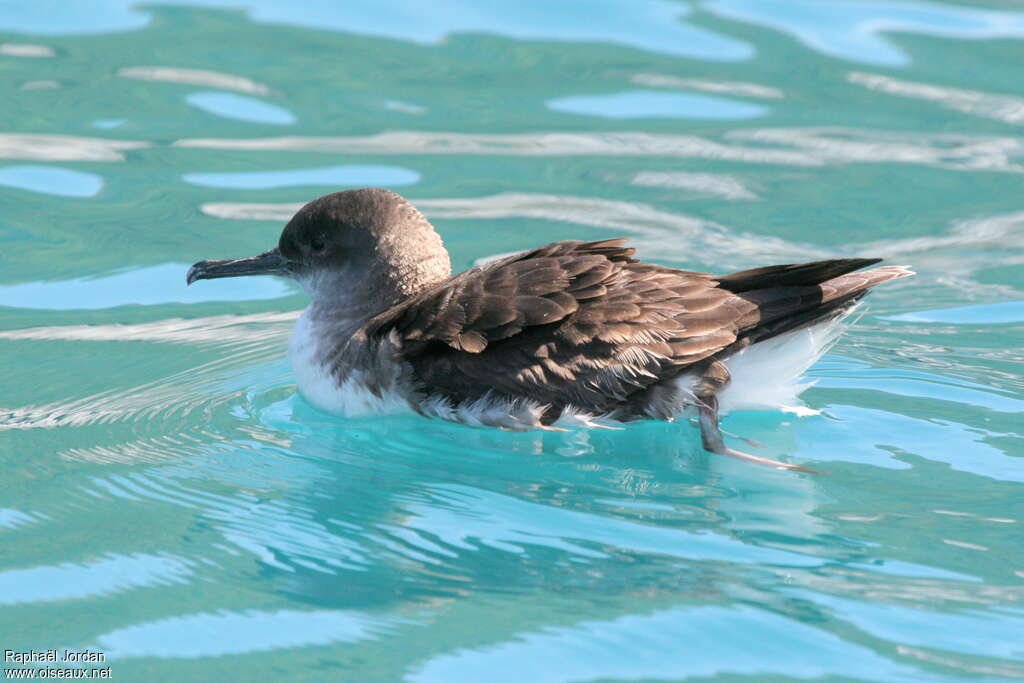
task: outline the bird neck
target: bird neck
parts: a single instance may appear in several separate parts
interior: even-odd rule
[[[311,321],[319,324],[328,323],[333,327],[354,331],[375,316],[435,285],[450,277],[450,263],[447,252],[442,247],[440,251],[419,259],[405,259],[399,264],[380,262],[368,268],[352,268],[324,269],[296,279],[310,297],[311,301],[308,312]]]

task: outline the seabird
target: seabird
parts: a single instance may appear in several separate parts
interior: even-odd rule
[[[277,247],[251,258],[196,262],[187,273],[187,284],[201,279],[270,274],[293,278],[312,299],[298,321],[288,346],[300,394],[321,410],[347,416],[408,410],[470,424],[515,429],[556,429],[565,424],[596,426],[638,419],[673,419],[695,410],[705,450],[777,467],[809,471],[803,467],[755,456],[726,446],[719,428],[719,414],[730,407],[771,403],[764,395],[796,394],[806,386],[795,382],[844,327],[838,324],[875,285],[914,274],[903,265],[855,272],[882,259],[849,258],[764,267],[721,275],[675,269],[637,260],[625,239],[555,242],[451,275],[450,258],[434,226],[408,201],[392,191],[371,188],[332,193],[304,205],[285,226]]]

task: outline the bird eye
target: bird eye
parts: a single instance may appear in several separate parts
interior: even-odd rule
[[[312,251],[316,252],[320,252],[324,250],[325,246],[324,242],[318,238],[314,238],[310,244]]]

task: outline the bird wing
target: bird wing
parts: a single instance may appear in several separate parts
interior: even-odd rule
[[[365,337],[396,340],[401,357],[412,366],[416,379],[432,394],[440,393],[455,402],[479,399],[492,392],[529,399],[558,413],[568,405],[600,414],[619,406],[631,396],[728,347],[759,318],[756,304],[720,287],[714,276],[637,262],[623,239],[593,242],[563,241],[518,254],[459,274],[370,320],[361,332]]]

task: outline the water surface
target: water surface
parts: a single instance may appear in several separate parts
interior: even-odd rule
[[[0,648],[103,650],[117,680],[778,680],[1005,680],[1024,677],[1024,389],[1021,348],[1024,343],[1024,84],[1024,12],[1017,2],[658,0],[485,5],[445,0],[425,12],[416,3],[70,0],[0,6],[0,383]],[[294,286],[270,279],[183,284],[188,262],[263,252],[298,205],[328,191],[364,185],[391,186],[414,200],[439,228],[458,268],[556,239],[629,236],[645,257],[671,266],[719,271],[845,255],[871,255],[913,265],[919,276],[879,288],[860,321],[812,371],[805,416],[769,411],[731,414],[723,427],[764,444],[756,452],[829,471],[828,477],[779,472],[707,455],[688,424],[638,424],[621,431],[510,434],[408,417],[342,420],[319,414],[296,395],[283,348],[304,299]]]

